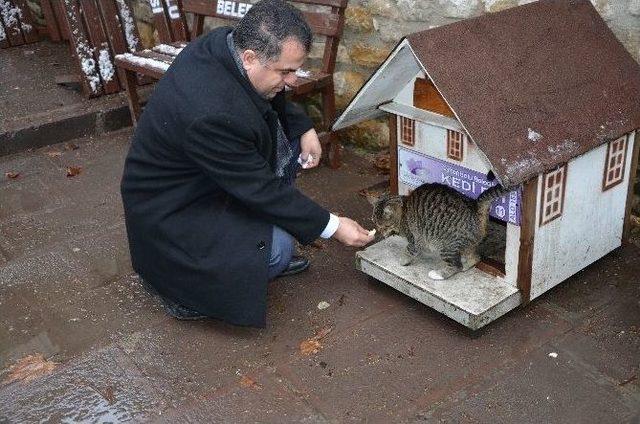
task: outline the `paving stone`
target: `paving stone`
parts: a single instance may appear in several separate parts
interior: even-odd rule
[[[442,406],[433,410],[417,414],[412,422],[469,423],[503,423],[526,422],[538,423],[545,422],[568,423],[616,423],[629,422],[640,413],[640,403],[636,403],[635,409],[625,401],[618,388],[599,378],[567,356],[561,353],[555,358],[549,356],[550,346],[544,346],[536,350],[513,366],[497,374],[493,380],[485,386],[476,387],[466,392],[460,392]]]
[[[133,333],[121,339],[118,343],[143,373],[159,387],[163,388],[164,397],[168,405],[175,407],[207,392],[214,391],[239,380],[238,374],[253,373],[267,364],[267,347],[258,344],[256,335],[262,330],[227,325],[217,321],[179,321],[169,317],[157,325]]]
[[[21,381],[0,384],[0,420],[5,419],[10,422],[121,422],[133,420],[138,421],[160,406],[162,401],[153,388],[121,351],[113,347],[108,347],[103,349],[90,352],[80,360],[58,365],[51,373],[26,383]],[[7,377],[5,373],[3,380]]]
[[[309,356],[299,355],[298,359],[278,369],[302,392],[309,396],[311,403],[319,410],[339,422],[350,420],[384,422],[394,422],[402,419],[413,410],[423,404],[430,404],[464,387],[504,363],[510,361],[563,331],[564,323],[545,310],[540,310],[536,319],[526,320],[524,311],[516,311],[512,320],[503,319],[478,338],[471,338],[465,328],[416,302],[410,307],[391,311],[363,323],[344,334],[330,334],[320,342],[325,346],[316,354]]]
[[[286,381],[271,369],[256,375],[238,375],[235,382],[229,386],[189,403],[183,407],[168,411],[158,418],[158,422],[174,423],[175,422],[192,423],[215,422],[242,423],[252,422],[281,424],[282,423],[310,423],[317,424],[331,422],[322,415],[316,411],[288,386]]]
[[[122,339],[135,332],[166,319],[159,303],[143,289],[135,275],[129,275],[102,287],[91,290],[71,292],[65,294],[33,292],[25,289],[8,291],[0,297],[0,302],[8,307],[1,321],[5,330],[0,333],[0,341],[7,340],[0,350],[1,359],[0,363],[5,365],[22,354],[43,353],[55,354],[58,359],[68,360],[96,346],[103,346]]]

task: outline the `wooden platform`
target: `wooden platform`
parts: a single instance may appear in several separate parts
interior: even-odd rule
[[[474,268],[466,272],[457,274],[447,280],[435,281],[427,277],[428,272],[436,266],[439,260],[435,258],[423,258],[408,266],[400,266],[397,253],[406,247],[406,239],[394,235],[379,242],[356,254],[356,267],[365,273],[455,320],[473,330],[480,328],[515,308],[521,303],[520,294],[517,288],[501,280]]]

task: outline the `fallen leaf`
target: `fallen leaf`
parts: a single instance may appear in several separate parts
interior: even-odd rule
[[[54,157],[58,157],[62,155],[62,152],[58,151],[49,151],[51,152],[47,152],[47,154],[48,156],[53,158]]]
[[[322,347],[322,346],[319,341],[312,339],[308,340],[306,340],[300,343],[300,350],[301,354],[305,355],[309,355],[317,353]]]
[[[19,172],[14,172],[10,171],[5,173],[5,176],[10,179],[14,179],[18,178],[20,174]]]
[[[102,394],[109,404],[109,405],[113,405],[115,402],[115,396],[114,389],[112,386],[108,386]]]
[[[8,371],[8,376],[2,383],[7,384],[16,381],[28,382],[36,378],[49,373],[58,365],[54,362],[46,360],[41,353],[37,353],[37,354],[26,356],[10,367]]]
[[[242,376],[240,380],[239,384],[244,387],[254,389],[260,389],[263,387],[262,386],[252,379],[246,376]]]
[[[316,335],[309,339],[301,342],[299,348],[301,354],[306,355],[314,354],[318,352],[322,348],[322,344],[318,341],[323,338],[332,331],[332,327],[323,327]]]
[[[65,146],[65,150],[75,150],[79,149],[79,146],[73,143],[66,143]]]
[[[76,176],[80,174],[82,170],[82,167],[78,166],[68,166],[66,170],[66,176],[68,177],[72,177]]]

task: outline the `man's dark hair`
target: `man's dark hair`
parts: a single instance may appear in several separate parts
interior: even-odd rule
[[[254,5],[239,22],[233,32],[233,40],[236,48],[241,52],[248,49],[255,51],[260,59],[264,61],[277,60],[281,53],[282,43],[289,37],[295,38],[304,48],[308,54],[312,43],[312,33],[300,10],[282,0],[262,0]]]

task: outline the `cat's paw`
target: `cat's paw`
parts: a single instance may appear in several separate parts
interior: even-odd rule
[[[428,274],[428,277],[433,280],[443,280],[446,278],[444,277],[443,277],[439,271],[435,270],[431,270]]]

